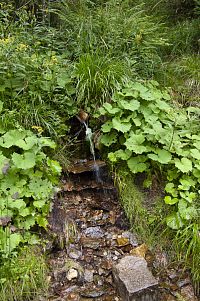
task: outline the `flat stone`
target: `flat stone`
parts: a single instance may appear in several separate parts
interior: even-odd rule
[[[85,235],[92,238],[102,238],[104,235],[104,231],[98,226],[94,227],[88,227],[84,232]]]
[[[159,301],[157,294],[155,289],[158,284],[158,282],[154,277],[148,268],[146,260],[144,258],[135,256],[126,256],[121,259],[117,265],[113,266],[113,275],[116,286],[121,297],[123,301],[137,301],[141,300],[146,301]]]
[[[102,239],[93,238],[89,237],[81,237],[80,242],[81,245],[85,248],[97,249],[101,247],[104,247],[105,245],[105,241]]]
[[[68,168],[68,172],[75,174],[78,174],[89,171],[93,171],[96,165],[98,166],[98,168],[106,166],[106,165],[105,161],[97,160],[94,162],[93,160],[91,161],[84,160],[83,162],[78,162],[73,165],[69,167]]]

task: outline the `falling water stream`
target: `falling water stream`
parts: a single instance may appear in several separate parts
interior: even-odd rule
[[[90,129],[84,120],[83,123],[86,129],[86,139],[89,141],[90,145],[90,151],[93,157],[94,165],[94,171],[97,182],[102,182],[100,175],[98,163],[97,165],[96,160],[94,147],[94,144],[92,140],[92,136],[93,134],[91,128]]]

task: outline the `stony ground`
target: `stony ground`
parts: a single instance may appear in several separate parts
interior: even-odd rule
[[[145,301],[173,301],[177,300],[196,301],[189,277],[186,272],[182,273],[180,269],[175,269],[168,265],[167,255],[159,251],[153,255],[145,244],[139,241],[134,233],[130,232],[128,223],[120,206],[116,189],[113,185],[113,181],[109,176],[103,162],[98,161],[99,171],[98,175],[94,174],[92,163],[85,160],[80,162],[71,168],[69,176],[64,176],[62,191],[58,197],[54,200],[54,204],[50,219],[50,229],[49,234],[50,242],[47,248],[49,253],[49,258],[48,262],[51,270],[50,280],[51,284],[50,296],[48,300],[57,301],[71,300],[78,301],[96,300],[97,301],[125,301],[130,299],[122,294],[118,295],[116,287],[120,288],[120,279],[113,281],[113,271],[115,271],[118,263],[127,256],[142,258],[142,261],[146,258],[148,266],[148,270],[153,272],[155,278],[159,283],[156,287],[157,297],[152,297],[149,295],[130,300]],[[130,273],[131,267],[127,266],[127,278],[130,278]],[[183,296],[186,299],[181,299],[177,296]]]

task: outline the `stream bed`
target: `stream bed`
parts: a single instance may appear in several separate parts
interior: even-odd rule
[[[190,279],[186,272],[182,273],[180,269],[175,269],[168,266],[167,258],[164,253],[152,254],[146,245],[138,240],[135,234],[129,230],[130,226],[120,205],[117,189],[114,186],[112,178],[109,175],[105,163],[99,160],[94,163],[98,166],[98,174],[94,173],[93,161],[81,160],[76,162],[69,170],[69,173],[62,178],[62,190],[59,195],[55,198],[52,211],[49,220],[49,244],[47,245],[48,257],[48,263],[51,271],[50,280],[50,294],[49,301],[89,301],[93,300],[100,301],[173,301],[177,300],[192,301],[196,301]],[[156,287],[156,295],[140,294],[138,297],[132,298],[120,294],[120,289],[117,283],[113,279],[113,268],[123,257],[131,255],[146,259],[149,270],[151,270],[158,284]],[[178,294],[186,299],[178,299]]]

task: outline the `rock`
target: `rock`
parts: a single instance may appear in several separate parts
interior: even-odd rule
[[[181,295],[184,299],[186,301],[196,301],[198,300],[196,296],[195,298],[194,290],[192,285],[188,285],[184,287],[181,290]]]
[[[84,280],[87,282],[93,282],[93,271],[91,270],[86,269],[84,273]]]
[[[186,279],[179,280],[177,283],[178,287],[181,288],[184,286],[189,285],[191,282],[189,278],[184,278]]]
[[[85,289],[81,292],[81,296],[91,298],[97,298],[105,294],[106,293],[102,290],[97,288],[93,288],[89,289]]]
[[[70,281],[74,279],[78,278],[78,271],[77,270],[72,268],[73,269],[70,269],[67,273],[66,278]]]
[[[80,162],[80,161],[76,163],[73,165],[69,166],[67,171],[74,174],[78,174],[83,173],[89,171],[93,171],[94,169],[94,161],[89,161],[85,160],[84,162]],[[105,162],[100,160],[96,160],[95,164],[100,168],[106,166],[106,164]]]
[[[81,245],[85,248],[98,249],[100,247],[104,247],[105,245],[105,241],[103,239],[99,239],[88,237],[81,237],[80,242]]]
[[[80,296],[79,295],[74,293],[70,293],[65,300],[68,301],[79,301],[80,300]]]
[[[137,301],[142,300],[157,301],[159,300],[156,294],[155,288],[158,284],[158,282],[153,276],[147,267],[147,263],[144,258],[140,257],[132,256],[125,256],[120,260],[118,264],[113,267],[113,274],[115,283],[119,293],[123,301]]]
[[[88,227],[84,232],[85,235],[92,238],[102,238],[104,235],[104,231],[98,226],[94,227]]]
[[[117,240],[117,245],[120,247],[128,245],[130,243],[128,238],[122,237],[118,237]]]
[[[131,250],[130,253],[132,255],[141,257],[145,257],[146,253],[148,249],[148,247],[144,244],[141,245]]]
[[[81,279],[83,274],[83,267],[77,262],[71,259],[66,259],[65,262],[65,269],[67,272],[67,278],[69,281],[74,278],[78,278]],[[75,276],[72,278],[70,277]]]
[[[126,231],[122,233],[122,237],[127,238],[128,238],[130,243],[133,247],[137,247],[138,246],[138,242],[136,237],[132,232]]]
[[[75,251],[70,251],[68,255],[71,259],[78,259],[82,256],[82,252],[78,250],[73,250]]]

